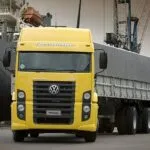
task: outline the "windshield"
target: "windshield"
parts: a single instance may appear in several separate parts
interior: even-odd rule
[[[80,53],[70,52],[72,53],[64,52],[50,52],[20,52],[19,55],[19,65],[18,67],[19,71],[23,71],[42,72],[90,72],[90,63],[91,57],[90,53]]]

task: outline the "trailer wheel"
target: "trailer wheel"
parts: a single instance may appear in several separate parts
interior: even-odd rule
[[[105,128],[105,131],[108,133],[113,133],[114,129],[114,125],[113,124],[109,124],[111,125],[107,125]]]
[[[144,110],[142,116],[142,131],[145,133],[150,133],[150,108],[144,108]]]
[[[137,112],[135,107],[128,106],[130,107],[123,108],[123,110],[121,110],[121,111],[117,113],[117,127],[119,134],[135,134],[137,129]]]
[[[84,137],[82,133],[83,132],[78,132],[76,133],[75,134],[76,138],[83,138]]]
[[[143,132],[142,125],[142,113],[140,113],[142,112],[138,113],[138,120],[137,125],[137,129],[136,133],[142,133]]]
[[[13,138],[14,142],[20,142],[24,141],[24,139],[26,135],[23,131],[13,131]]]
[[[100,121],[99,122],[98,133],[102,133],[106,132],[107,133],[112,133],[114,129],[114,124],[110,122],[110,119],[105,119],[107,118],[103,119],[105,118],[101,119],[99,119]]]
[[[127,130],[126,132],[126,123],[125,118],[126,108],[121,109],[118,113],[117,111],[116,118],[116,122],[118,133],[122,135],[122,134],[126,134]]]
[[[127,127],[126,125],[127,130],[127,134],[135,134],[137,129],[137,112],[135,107],[128,107],[126,113],[126,121],[127,125],[126,123]]]
[[[86,142],[95,142],[97,136],[97,132],[85,132],[83,135],[84,138]]]
[[[97,131],[99,132],[97,133],[104,133],[104,124],[102,120],[103,119],[99,119],[99,121],[97,122],[99,122]]]

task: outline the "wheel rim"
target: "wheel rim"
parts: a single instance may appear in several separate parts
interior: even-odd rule
[[[148,129],[150,129],[150,112],[148,112]]]
[[[135,131],[137,127],[137,125],[136,114],[134,114],[133,121],[133,127]]]

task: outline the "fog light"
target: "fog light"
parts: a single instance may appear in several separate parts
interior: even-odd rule
[[[19,106],[18,104],[18,110],[19,112],[23,112],[25,110],[24,105],[20,104]]]
[[[19,114],[19,118],[22,119],[24,119],[24,115],[23,114]]]
[[[89,117],[89,115],[84,115],[84,119],[87,120]]]
[[[85,113],[89,113],[90,111],[90,106],[85,106],[84,105],[83,110]]]
[[[20,91],[19,93],[18,91],[18,98],[22,99],[22,98],[26,97],[25,96],[24,92]]]

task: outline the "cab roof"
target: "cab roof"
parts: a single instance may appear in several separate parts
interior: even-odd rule
[[[51,27],[32,27],[28,28],[26,28],[22,29],[20,37],[20,42],[33,41],[49,41],[66,42],[79,42],[90,43],[92,42],[90,30],[88,29],[81,29],[73,28]]]
[[[63,51],[86,52],[94,52],[94,48],[92,40],[91,33],[89,29],[82,29],[72,28],[52,27],[31,27],[29,28],[25,28],[21,31],[17,47],[17,51]]]

